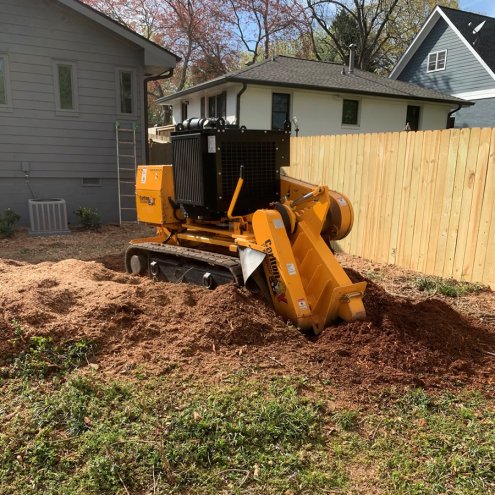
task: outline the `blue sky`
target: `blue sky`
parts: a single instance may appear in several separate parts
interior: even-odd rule
[[[460,0],[459,4],[462,11],[463,10],[483,14],[495,17],[495,0]]]

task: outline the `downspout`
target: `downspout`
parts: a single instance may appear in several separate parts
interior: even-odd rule
[[[236,102],[236,123],[240,128],[240,107],[241,97],[247,88],[247,83],[244,82],[242,87],[240,91],[238,92]]]
[[[153,81],[164,80],[168,79],[172,77],[174,73],[174,69],[170,69],[170,70],[158,75],[149,77],[145,77],[143,81],[144,89],[144,115],[145,137],[145,155],[146,163],[149,163],[149,138],[148,129],[149,123],[148,112],[147,89],[148,83]]]
[[[449,129],[449,123],[451,116],[462,108],[462,105],[459,104],[457,108],[452,111],[448,113],[447,124],[447,129]]]

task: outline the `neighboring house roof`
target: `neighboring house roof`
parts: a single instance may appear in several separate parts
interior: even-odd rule
[[[229,82],[248,83],[281,87],[338,92],[396,98],[433,101],[437,102],[470,105],[467,101],[442,93],[405,82],[392,80],[363,70],[356,69],[350,74],[347,67],[334,63],[302,59],[284,56],[275,57],[230,73],[158,100],[159,103],[166,103],[192,93]]]
[[[79,0],[56,0],[61,4],[87,17],[118,35],[139,46],[145,50],[145,66],[156,75],[158,72],[173,68],[180,59],[177,55],[142,36],[116,21]]]
[[[435,25],[439,19],[444,19],[452,30],[491,76],[495,80],[495,19],[491,17],[450,8],[437,6],[433,11],[428,19],[407,50],[401,58],[390,74],[390,78],[397,78]]]

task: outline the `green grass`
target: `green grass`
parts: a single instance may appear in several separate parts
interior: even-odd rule
[[[476,293],[485,289],[482,285],[465,282],[457,281],[453,279],[445,279],[437,277],[427,276],[423,276],[414,280],[414,285],[418,290],[427,292],[431,294],[439,294],[453,298],[460,297],[472,293]]]
[[[495,400],[478,392],[428,393],[421,389],[405,392],[389,391],[369,400],[369,404],[335,405],[332,389],[299,377],[269,378],[247,372],[230,375],[215,386],[184,378],[178,368],[165,376],[151,378],[142,373],[137,377],[117,380],[89,369],[74,369],[51,373],[12,372],[0,380],[0,494],[173,494],[356,494],[372,493],[418,495],[428,494],[471,495],[495,493]],[[36,353],[49,344],[35,340]],[[332,408],[325,407],[330,399]]]
[[[74,372],[65,383],[39,382],[35,387],[21,380],[10,381],[3,386],[4,401],[0,411],[0,423],[9,425],[0,434],[0,493],[32,494],[36,493],[93,494],[136,493],[170,493],[283,493],[287,490],[311,492],[344,486],[347,478],[338,460],[328,461],[319,405],[298,395],[296,385],[284,379],[262,384],[235,377],[232,381],[217,387],[187,386],[162,380],[141,381],[137,383],[102,380]]]

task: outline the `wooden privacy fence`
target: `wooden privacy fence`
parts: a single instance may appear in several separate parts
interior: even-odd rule
[[[291,166],[288,171],[291,176],[311,182],[325,184],[349,197],[354,207],[355,217],[354,228],[348,237],[337,244],[345,252],[372,260],[395,264],[428,274],[488,284],[495,287],[495,127],[432,131],[301,137],[291,139]]]

